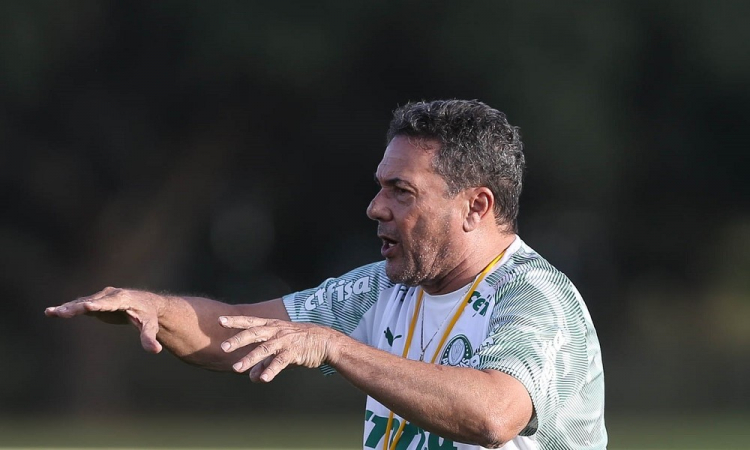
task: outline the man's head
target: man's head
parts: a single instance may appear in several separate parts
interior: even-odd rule
[[[484,186],[491,190],[495,198],[494,211],[496,222],[510,232],[517,232],[517,218],[525,162],[519,129],[509,124],[504,114],[476,100],[436,100],[438,101],[410,103],[395,110],[387,135],[388,144],[397,136],[434,141],[440,144],[433,160],[433,168],[448,184],[448,195],[454,195],[466,188]]]
[[[467,275],[474,276],[478,261],[486,265],[484,247],[492,247],[491,237],[514,231],[523,167],[523,155],[517,129],[509,125],[502,114],[478,102],[446,101],[411,104],[396,110],[390,129],[388,146],[376,172],[376,178],[381,188],[368,208],[368,216],[379,222],[378,234],[383,241],[382,254],[386,259],[386,273],[395,282],[422,286],[431,293],[442,291]]]

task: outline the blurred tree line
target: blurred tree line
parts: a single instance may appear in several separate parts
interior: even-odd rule
[[[134,332],[85,320],[62,322],[43,318],[42,309],[112,285],[204,295],[232,302],[251,302],[309,287],[358,265],[380,259],[375,226],[363,213],[376,188],[371,178],[385,146],[385,133],[392,109],[410,100],[475,97],[507,113],[524,135],[528,165],[520,222],[521,236],[574,281],[588,303],[602,343],[610,410],[747,408],[750,391],[750,229],[748,163],[750,104],[750,32],[744,22],[750,14],[748,2],[449,2],[212,2],[82,1],[71,3],[40,1],[0,2],[0,183],[5,201],[0,217],[0,291],[7,308],[0,318],[0,410],[1,414],[175,412],[205,413],[319,411],[323,399],[328,410],[360,411],[361,397],[342,381],[297,369],[270,386],[253,386],[243,377],[188,370],[170,357],[144,355]]]

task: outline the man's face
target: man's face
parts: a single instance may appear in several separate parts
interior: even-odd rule
[[[433,141],[411,140],[407,137],[397,136],[389,144],[375,174],[381,189],[371,202],[367,210],[368,217],[378,221],[378,235],[384,242],[380,252],[386,260],[386,273],[392,281],[409,285],[431,285],[456,266],[460,248],[464,213],[460,195],[453,198],[447,196],[447,185],[443,178],[433,171],[431,163],[439,144]]]

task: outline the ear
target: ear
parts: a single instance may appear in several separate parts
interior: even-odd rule
[[[485,187],[478,187],[467,190],[468,211],[464,221],[463,229],[467,232],[472,231],[479,227],[483,220],[492,220],[494,223],[494,196],[491,190]]]

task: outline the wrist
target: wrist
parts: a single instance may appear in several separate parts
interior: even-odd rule
[[[164,295],[153,293],[151,293],[152,303],[154,307],[157,318],[160,322],[162,318],[166,315],[171,308],[172,301],[172,297],[168,295]]]
[[[346,355],[350,350],[352,345],[358,345],[357,341],[335,330],[331,330],[331,335],[328,340],[327,345],[325,363],[333,367],[337,367],[345,359]]]

